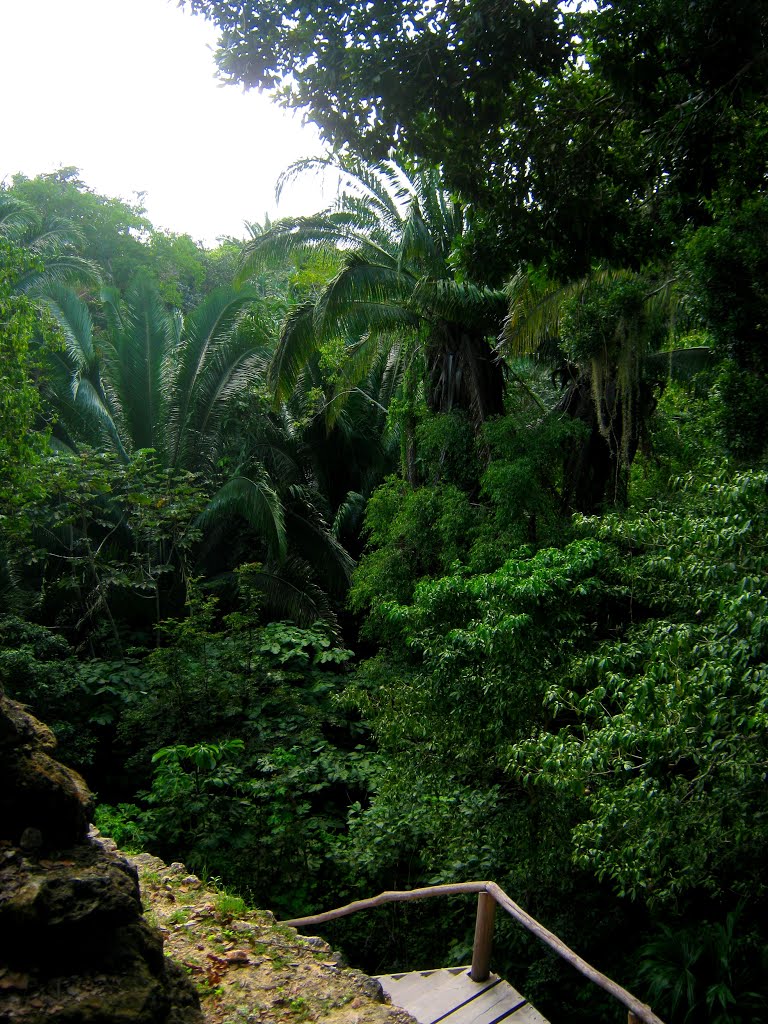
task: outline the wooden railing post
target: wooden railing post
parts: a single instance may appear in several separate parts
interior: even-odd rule
[[[483,982],[489,977],[493,930],[496,905],[495,899],[488,892],[479,892],[471,969],[470,976],[474,982]]]

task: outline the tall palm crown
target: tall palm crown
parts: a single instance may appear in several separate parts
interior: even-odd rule
[[[113,452],[127,463],[142,449],[153,449],[162,468],[197,473],[213,494],[196,523],[204,529],[206,558],[227,566],[232,552],[241,560],[252,560],[257,553],[265,564],[251,575],[251,585],[262,588],[268,605],[304,622],[332,615],[326,595],[312,580],[321,579],[329,591],[345,586],[353,561],[332,535],[311,474],[304,469],[301,438],[292,436],[291,424],[262,413],[253,390],[264,378],[274,345],[275,324],[251,289],[218,288],[185,317],[163,305],[154,280],[141,272],[123,297],[114,289],[103,290],[104,331],[97,332],[86,304],[67,288],[51,289],[46,300],[67,341],[54,380],[61,442],[72,447],[80,439]]]
[[[70,400],[93,425],[100,425],[105,443],[124,459],[139,449],[154,448],[165,467],[206,471],[214,465],[221,451],[221,426],[232,399],[244,393],[256,377],[263,373],[271,346],[271,325],[259,319],[254,310],[255,295],[246,289],[219,288],[185,317],[164,307],[153,279],[140,273],[123,298],[115,289],[105,289],[102,298],[107,329],[99,341],[103,359],[98,358],[93,323],[87,305],[65,288],[51,288],[46,299],[66,338]]]
[[[514,357],[534,355],[553,362],[564,389],[553,411],[581,421],[588,429],[581,442],[575,442],[567,456],[566,505],[591,515],[608,505],[627,501],[628,473],[656,405],[656,393],[667,379],[687,380],[709,364],[710,349],[700,346],[660,350],[661,345],[672,340],[679,293],[675,277],[659,278],[622,269],[601,268],[580,279],[560,284],[519,271],[507,286],[510,304],[499,347]]]
[[[467,410],[477,423],[503,411],[503,370],[487,340],[498,333],[506,307],[505,294],[466,281],[454,270],[458,249],[468,226],[465,210],[443,190],[438,171],[416,168],[410,173],[392,162],[368,165],[353,157],[300,161],[287,171],[282,182],[308,170],[329,167],[339,172],[343,184],[338,197],[331,206],[311,217],[282,220],[245,245],[239,277],[245,280],[276,256],[321,250],[336,253],[341,267],[316,298],[296,308],[287,318],[272,366],[272,378],[278,400],[286,399],[317,348],[334,339],[345,344],[344,386],[352,391],[386,350],[399,365],[400,374],[417,354],[425,360],[424,396],[432,411]]]

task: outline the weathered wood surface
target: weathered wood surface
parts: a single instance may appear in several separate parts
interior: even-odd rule
[[[490,967],[495,913],[497,904],[492,895],[486,892],[481,892],[478,896],[478,900],[472,958],[471,977],[474,982],[483,982],[490,974]]]
[[[512,1024],[549,1024],[517,990],[493,974],[483,982],[474,982],[467,967],[394,975],[379,976],[378,980],[394,1004],[406,1010],[421,1024],[499,1024],[503,1021]]]
[[[372,909],[393,902],[400,902],[446,895],[456,895],[486,892],[487,882],[468,882],[466,883],[447,884],[402,891],[385,891],[374,897],[356,901],[342,907],[322,913],[281,922],[289,926],[300,927],[324,923],[365,910]]]

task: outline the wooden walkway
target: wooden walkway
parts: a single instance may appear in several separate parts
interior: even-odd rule
[[[579,972],[622,1004],[628,1012],[628,1024],[665,1024],[650,1007],[581,958],[557,936],[533,918],[493,881],[471,881],[462,883],[448,883],[401,891],[386,891],[373,898],[357,900],[334,910],[281,922],[294,927],[313,926],[386,904],[439,896],[477,894],[478,902],[471,968],[448,968],[431,971],[380,976],[378,980],[393,1002],[412,1014],[420,1024],[500,1024],[503,1020],[513,1024],[549,1024],[509,983],[489,973],[495,907],[500,907]],[[487,980],[475,983],[470,975]]]
[[[470,967],[461,967],[380,976],[376,977],[393,1003],[409,1012],[421,1024],[498,1024],[505,1020],[512,1024],[549,1024],[522,995],[504,980],[493,974],[484,982],[474,982],[469,975]]]

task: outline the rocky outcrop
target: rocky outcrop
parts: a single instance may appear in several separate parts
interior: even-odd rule
[[[243,900],[223,892],[193,876],[182,863],[167,864],[145,852],[131,858],[139,872],[143,900],[166,937],[166,948],[196,981],[201,994],[206,1024],[405,1024],[416,1024],[408,1012],[389,1004],[378,981],[345,966],[342,956],[319,936],[300,936],[294,928],[277,923],[270,912],[247,907]]]
[[[197,1024],[202,1020],[197,993],[183,972],[164,957],[162,936],[143,919],[136,868],[88,833],[91,803],[86,784],[77,773],[59,764],[51,755],[56,742],[51,731],[0,692],[0,1016],[1,1024]]]

